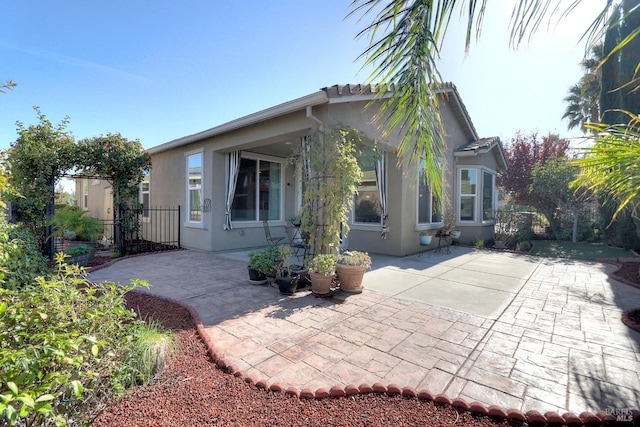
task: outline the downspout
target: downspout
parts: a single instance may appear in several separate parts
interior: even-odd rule
[[[306,106],[306,117],[317,124],[318,124],[319,130],[321,132],[323,132],[324,124],[321,120],[314,116],[312,110],[312,106],[308,105],[310,106]]]

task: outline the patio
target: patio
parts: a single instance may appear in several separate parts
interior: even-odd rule
[[[190,250],[129,258],[91,274],[92,281],[109,280],[127,282],[133,278],[147,279],[152,285],[150,292],[187,303],[198,312],[207,333],[225,359],[255,378],[297,389],[381,383],[424,389],[490,405],[526,410],[574,412],[640,408],[640,335],[619,322],[622,310],[640,306],[640,290],[609,279],[607,275],[615,267],[596,263],[556,260],[457,247],[450,254],[433,252],[400,258],[372,255],[374,269],[365,274],[365,291],[357,296],[337,292],[332,298],[316,298],[306,290],[288,298],[272,287],[248,285],[246,252],[209,254]]]

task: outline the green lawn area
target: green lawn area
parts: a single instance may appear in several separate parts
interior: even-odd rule
[[[567,258],[585,260],[595,260],[599,258],[626,257],[631,257],[635,256],[632,252],[619,248],[608,247],[602,243],[572,243],[567,241],[547,240],[533,240],[534,248],[531,255],[544,257]]]

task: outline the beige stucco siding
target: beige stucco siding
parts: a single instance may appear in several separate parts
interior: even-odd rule
[[[262,222],[250,222],[234,223],[233,230],[224,230],[226,187],[225,152],[238,151],[250,156],[281,161],[283,169],[283,209],[280,221],[270,221],[273,234],[283,236],[287,218],[296,213],[299,202],[296,191],[299,187],[295,161],[285,161],[296,152],[301,137],[313,134],[317,129],[320,121],[325,132],[341,124],[363,131],[366,137],[376,141],[387,152],[387,178],[388,232],[386,240],[380,237],[381,224],[354,224],[350,218],[351,231],[346,241],[349,249],[394,255],[404,255],[424,250],[419,244],[419,234],[426,229],[433,234],[442,225],[436,224],[426,226],[417,224],[417,178],[414,170],[406,165],[398,166],[397,148],[402,130],[396,129],[383,138],[379,129],[372,119],[376,111],[376,107],[366,108],[369,99],[348,95],[335,97],[330,96],[324,104],[313,104],[311,110],[299,105],[279,115],[271,116],[267,119],[239,119],[242,125],[233,122],[211,130],[204,139],[186,137],[176,141],[185,144],[177,146],[171,141],[164,146],[177,148],[152,150],[151,205],[182,206],[181,234],[183,247],[207,251],[221,251],[266,246]],[[466,165],[496,171],[501,167],[494,152],[462,157],[453,152],[478,138],[464,110],[456,99],[441,101],[441,113],[445,129],[446,151],[445,190],[455,210],[459,167]],[[187,220],[187,190],[186,155],[193,152],[203,152],[202,198],[211,200],[211,209],[202,213],[202,224],[190,224]],[[492,237],[492,224],[458,224],[466,241]],[[260,112],[253,117],[262,117]]]

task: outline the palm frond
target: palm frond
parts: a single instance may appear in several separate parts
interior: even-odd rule
[[[640,201],[640,142],[640,116],[625,112],[631,119],[628,125],[609,125],[598,123],[589,124],[588,127],[596,132],[593,146],[584,149],[584,156],[574,162],[580,167],[580,173],[573,185],[582,185],[595,192],[603,192],[613,197],[618,203],[615,215],[619,213],[626,207],[631,206],[635,207]]]

